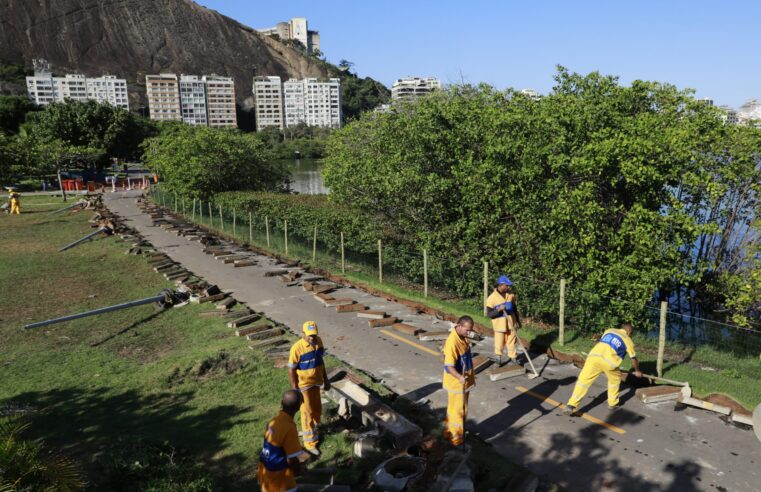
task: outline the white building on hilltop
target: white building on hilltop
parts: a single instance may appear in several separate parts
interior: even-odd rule
[[[38,105],[44,106],[54,102],[62,102],[66,100],[83,101],[93,100],[102,103],[107,103],[125,110],[129,109],[126,80],[107,75],[102,77],[90,78],[80,74],[67,74],[62,77],[53,77],[47,62],[43,60],[34,60],[35,71],[33,76],[26,76],[28,96]]]
[[[407,77],[396,80],[393,84],[392,89],[392,100],[407,99],[413,99],[421,97],[441,88],[441,83],[437,78],[431,77],[422,78],[420,77]]]
[[[297,40],[302,44],[308,53],[312,53],[320,50],[320,36],[318,31],[313,31],[308,29],[308,22],[306,18],[300,17],[294,17],[288,21],[280,22],[274,27],[256,30],[260,33],[271,36],[275,35],[284,40]]]
[[[761,103],[756,99],[751,99],[738,108],[737,114],[738,122],[746,124],[755,124],[758,126],[761,121]]]

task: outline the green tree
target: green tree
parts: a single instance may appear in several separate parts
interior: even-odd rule
[[[554,90],[537,102],[513,90],[497,91],[485,85],[456,87],[404,105],[391,114],[366,114],[330,136],[324,173],[333,201],[385,216],[387,227],[416,247],[427,246],[431,255],[445,260],[452,275],[446,282],[465,295],[478,295],[478,276],[462,277],[459,272],[488,258],[492,265],[518,277],[554,280],[564,277],[577,289],[595,293],[613,317],[641,315],[639,307],[658,293],[663,299],[707,282],[720,263],[703,260],[696,267],[692,252],[702,235],[725,229],[715,220],[700,220],[714,207],[727,210],[722,201],[742,193],[748,183],[759,183],[758,144],[739,145],[714,108],[696,102],[690,92],[656,82],[634,81],[629,88],[620,85],[616,78],[595,73],[584,76],[559,69]],[[555,290],[546,295],[544,313],[554,313]],[[609,301],[607,297],[627,299],[632,304]],[[757,129],[742,130],[758,135]],[[739,207],[747,212],[748,202]]]
[[[364,112],[371,111],[380,105],[389,101],[390,97],[390,91],[382,84],[369,77],[361,78],[347,71],[342,73],[341,77],[342,81],[342,106],[343,116],[345,121],[350,121],[357,118]]]
[[[178,126],[156,137],[149,139],[143,144],[144,160],[148,166],[158,174],[165,184],[167,190],[189,197],[205,199],[217,192],[243,189],[264,191],[268,190],[273,191],[283,189],[287,179],[287,172],[271,160],[271,155],[260,140],[252,135],[243,133],[237,130],[224,130],[202,127]]]
[[[0,96],[0,132],[5,132],[9,134],[14,134],[18,133],[19,127],[24,121],[27,113],[36,110],[36,106],[26,97],[18,96]]]

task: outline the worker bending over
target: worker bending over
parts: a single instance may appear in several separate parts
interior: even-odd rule
[[[8,188],[9,194],[10,209],[9,214],[20,214],[20,197],[19,193],[14,190],[16,189]]]
[[[487,315],[492,321],[492,325],[494,332],[494,345],[495,353],[494,360],[500,366],[509,361],[517,362],[517,350],[516,346],[517,330],[522,327],[517,307],[515,295],[512,291],[512,283],[507,276],[503,275],[498,278],[496,288],[488,298],[486,303]],[[502,358],[507,345],[508,360]]]
[[[634,344],[630,337],[633,331],[633,326],[629,323],[623,323],[619,329],[614,328],[606,330],[600,340],[590,352],[586,360],[564,413],[568,415],[577,415],[577,407],[593,383],[601,373],[605,374],[608,380],[608,408],[613,409],[619,405],[619,389],[621,378],[619,368],[624,358],[628,354],[631,359],[635,377],[642,377],[636,355]]]
[[[292,388],[301,392],[303,399],[301,406],[301,415],[302,433],[305,450],[314,456],[319,456],[317,427],[320,423],[321,417],[321,405],[320,386],[324,385],[326,391],[330,390],[330,385],[323,360],[324,352],[324,346],[318,335],[317,323],[313,321],[308,321],[303,324],[303,337],[291,347],[288,365],[290,382]]]
[[[467,416],[469,391],[475,386],[475,376],[472,355],[467,335],[472,331],[474,324],[472,318],[468,316],[462,316],[451,331],[444,345],[444,363],[443,388],[448,392],[448,402],[446,418],[445,437],[456,447],[464,447],[464,426]]]
[[[298,432],[293,418],[302,403],[302,395],[297,390],[289,390],[284,393],[281,404],[281,410],[278,415],[268,422],[266,429],[258,469],[258,479],[262,492],[288,492],[297,491],[295,477],[300,475],[300,464],[298,457],[302,452],[298,437]]]

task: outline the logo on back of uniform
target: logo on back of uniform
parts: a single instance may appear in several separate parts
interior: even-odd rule
[[[612,333],[607,333],[602,337],[600,341],[610,346],[622,360],[625,357],[627,348],[625,343],[621,337]]]

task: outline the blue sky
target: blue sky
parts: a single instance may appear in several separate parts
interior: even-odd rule
[[[360,76],[370,76],[390,86],[394,79],[407,75],[436,76],[446,83],[485,82],[497,87],[532,88],[545,93],[553,86],[552,76],[558,63],[583,74],[594,70],[619,76],[624,84],[636,79],[656,80],[696,89],[696,97],[711,97],[717,105],[726,104],[737,107],[750,98],[761,98],[761,1],[609,0],[460,1],[434,0],[292,0],[271,2],[239,0],[197,0],[201,4],[255,28],[269,27],[295,16],[307,17],[311,29],[320,31],[322,50],[330,61],[351,60]]]

